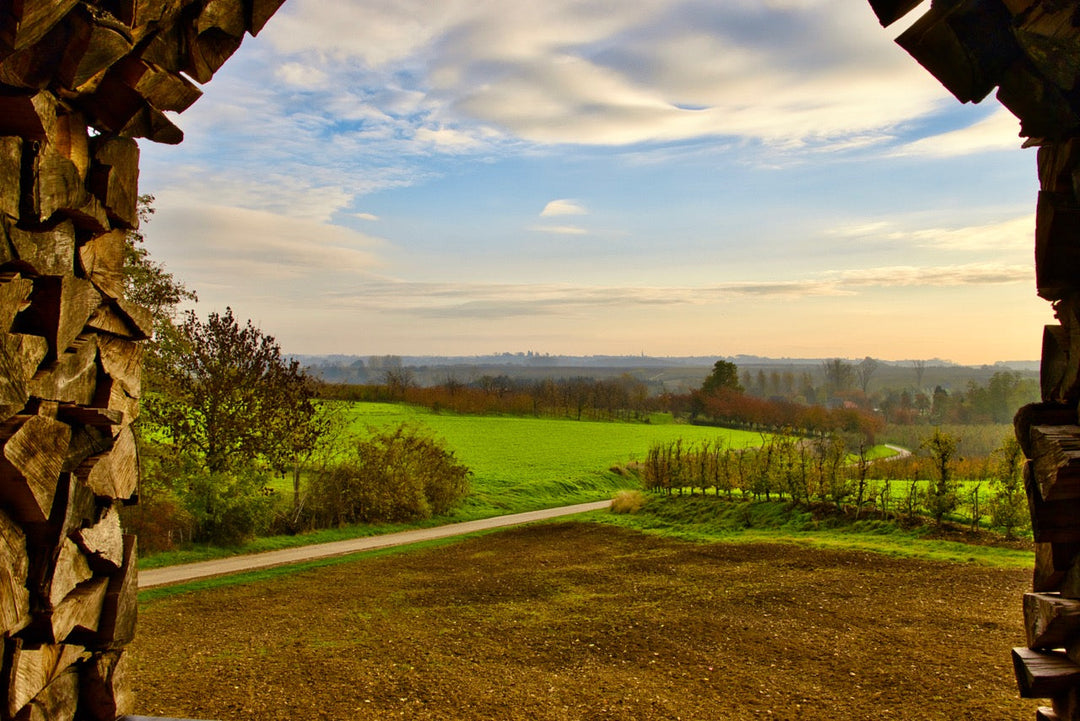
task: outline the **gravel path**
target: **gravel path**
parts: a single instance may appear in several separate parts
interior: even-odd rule
[[[608,508],[611,501],[594,502],[502,516],[429,528],[299,547],[140,571],[139,576],[139,587],[143,589],[241,572],[414,543],[527,523]]]

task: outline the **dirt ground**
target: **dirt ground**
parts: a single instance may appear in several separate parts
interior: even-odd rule
[[[359,560],[263,582],[160,599],[142,607],[134,655],[139,714],[208,719],[544,719],[1031,719],[1038,702],[1018,699],[1009,660],[1010,647],[1023,644],[1021,597],[1030,584],[1030,573],[774,545],[700,545],[664,540],[597,524],[563,522],[498,532],[438,548]]]

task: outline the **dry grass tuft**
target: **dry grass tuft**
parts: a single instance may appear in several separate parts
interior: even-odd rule
[[[611,508],[611,512],[622,514],[633,514],[640,510],[644,505],[646,501],[646,497],[641,491],[633,490],[625,490],[617,493],[612,501]]]

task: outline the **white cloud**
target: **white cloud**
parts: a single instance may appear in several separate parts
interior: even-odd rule
[[[952,157],[997,151],[1015,151],[1022,146],[1019,122],[1006,108],[998,108],[995,112],[971,126],[931,136],[900,146],[893,151],[892,155],[902,156]]]
[[[944,90],[890,41],[889,35],[877,26],[868,7],[853,9],[851,0],[807,0],[800,2],[729,2],[707,6],[691,0],[641,0],[614,5],[600,0],[555,0],[543,3],[515,0],[487,4],[453,0],[433,4],[419,0],[375,0],[330,4],[316,0],[297,0],[283,9],[263,34],[275,49],[297,63],[326,72],[336,87],[391,87],[404,82],[406,92],[423,94],[424,127],[446,128],[468,137],[476,127],[496,126],[511,136],[533,142],[611,145],[728,135],[794,145],[855,137],[865,144],[903,121],[927,114],[947,97]],[[362,101],[390,113],[387,101],[368,96]]]
[[[537,226],[531,226],[528,230],[538,232],[561,235],[586,235],[587,231],[581,227],[568,225],[548,226],[550,225],[539,225]]]
[[[547,203],[539,215],[543,217],[551,216],[574,215],[582,215],[587,214],[586,208],[579,201],[571,199],[556,199]]]
[[[903,247],[943,251],[960,251],[970,254],[999,254],[1003,251],[1011,251],[1029,255],[1033,246],[1035,220],[1032,214],[1027,213],[1018,216],[976,225],[945,227],[919,227],[909,220],[905,225],[903,219],[871,220],[838,226],[829,232],[830,236],[874,243],[886,242]]]
[[[362,220],[369,221],[377,221],[380,219],[377,215],[370,213],[363,212],[354,214],[352,216]]]
[[[288,85],[311,88],[323,85],[327,79],[327,74],[323,70],[296,62],[288,62],[281,65],[276,69],[275,76],[284,83]]]

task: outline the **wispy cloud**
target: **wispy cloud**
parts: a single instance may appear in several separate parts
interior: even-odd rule
[[[1002,251],[1011,251],[1029,255],[1033,244],[1035,221],[1033,214],[1025,214],[988,223],[947,227],[920,227],[914,220],[901,218],[879,219],[844,224],[833,228],[828,234],[834,237],[880,244],[884,242],[900,247],[941,251],[961,251],[974,255],[998,254]]]
[[[897,147],[889,155],[896,156],[952,157],[997,151],[1014,151],[1021,147],[1022,140],[1019,136],[1020,128],[1018,119],[1004,108],[999,108],[986,118],[967,127],[923,138]]]
[[[535,225],[529,227],[529,231],[537,232],[560,235],[585,235],[589,232],[587,230],[578,226],[566,225]]]
[[[587,214],[586,208],[579,201],[571,199],[556,199],[547,203],[539,215],[543,217],[552,216],[575,215],[582,215]]]

